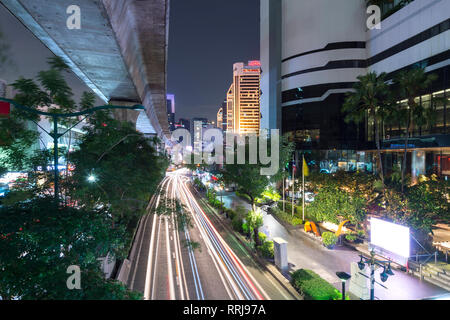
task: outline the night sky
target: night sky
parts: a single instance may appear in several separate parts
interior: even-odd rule
[[[170,32],[168,70],[168,93],[175,94],[176,104],[176,118],[207,117],[215,122],[217,111],[232,80],[232,63],[237,62],[259,59],[259,0],[171,0],[170,17]],[[46,59],[53,54],[37,39],[0,4],[0,28],[10,46],[11,62],[0,70],[0,78],[10,83],[20,76],[33,77],[41,70],[46,69]],[[82,91],[89,90],[74,74],[69,74],[66,78],[78,97]]]
[[[238,62],[259,59],[259,0],[171,0],[168,82],[168,92],[176,94],[176,117],[207,117],[215,122],[217,112],[232,81],[232,64]]]

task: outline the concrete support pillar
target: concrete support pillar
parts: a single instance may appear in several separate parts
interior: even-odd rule
[[[274,253],[275,263],[278,268],[282,271],[288,271],[288,265],[287,250],[287,246],[288,242],[281,238],[275,238],[273,239],[274,247]]]
[[[126,122],[130,122],[136,127],[137,120],[141,110],[114,109],[113,112],[114,118],[117,120]],[[122,101],[116,100],[112,100],[108,103],[115,106],[133,106],[137,104],[136,102]]]

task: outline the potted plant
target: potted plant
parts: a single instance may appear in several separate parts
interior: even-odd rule
[[[336,244],[338,240],[338,238],[334,233],[330,232],[324,232],[322,235],[322,239],[323,245],[329,249],[333,249]]]

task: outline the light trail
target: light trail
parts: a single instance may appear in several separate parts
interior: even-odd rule
[[[209,256],[219,277],[216,277],[219,286],[223,286],[223,296],[228,295],[229,299],[250,300],[263,300],[269,298],[260,285],[224,240],[201,207],[189,187],[189,179],[176,172],[167,176],[160,185],[158,194],[154,196],[148,208],[149,213],[154,210],[153,218],[150,214],[145,220],[143,227],[145,231],[148,222],[152,222],[145,277],[144,299],[151,299],[190,299],[190,297],[202,300],[206,299],[202,279],[211,277],[203,272],[215,271],[205,269],[204,262],[202,262],[202,274],[195,257],[201,257],[202,261],[208,256],[194,251],[191,245],[187,245],[186,250],[182,250],[180,236],[184,237],[188,244],[192,243],[191,231],[188,226],[184,226],[184,230],[179,230],[174,200],[178,199],[185,205],[185,209],[193,219],[196,239],[200,237],[202,242],[206,245]],[[167,212],[159,216],[155,211],[161,206],[163,202]],[[191,275],[188,286],[186,271]],[[210,279],[207,286],[211,290]],[[142,247],[142,236],[139,248]]]
[[[268,299],[267,295],[261,287],[248,271],[239,259],[225,242],[198,203],[196,199],[190,191],[185,180],[180,184],[180,188],[185,195],[185,199],[188,199],[189,206],[199,229],[209,241],[210,247],[219,263],[226,269],[227,280],[231,283],[235,293],[240,299],[259,300]],[[238,286],[240,290],[236,290]]]

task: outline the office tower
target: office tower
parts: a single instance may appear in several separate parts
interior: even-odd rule
[[[226,120],[227,126],[226,130],[232,132],[241,134],[252,133],[259,134],[260,124],[260,82],[261,70],[259,61],[249,61],[248,64],[240,63],[233,64],[233,81],[227,93],[226,108]]]
[[[167,94],[167,110],[169,126],[170,131],[174,131],[175,129],[175,96],[172,94]]]
[[[373,120],[369,117],[360,124],[346,123],[341,109],[347,93],[351,92],[358,76],[374,71],[378,74],[387,73],[387,80],[392,81],[401,71],[423,66],[427,73],[437,74],[438,79],[415,100],[425,108],[434,107],[436,121],[430,126],[415,124],[408,160],[408,170],[412,175],[433,173],[450,176],[449,162],[450,132],[450,64],[449,59],[450,1],[438,1],[420,0],[408,1],[392,0],[381,5],[381,25],[377,28],[368,27],[371,14],[367,13],[366,1],[352,0],[261,0],[261,100],[262,128],[278,128],[294,142],[299,152],[313,153],[324,172],[337,169],[354,170],[371,170],[375,165],[374,159],[375,149]],[[388,173],[399,163],[404,145],[405,126],[400,123],[392,124],[380,123],[383,164]]]

